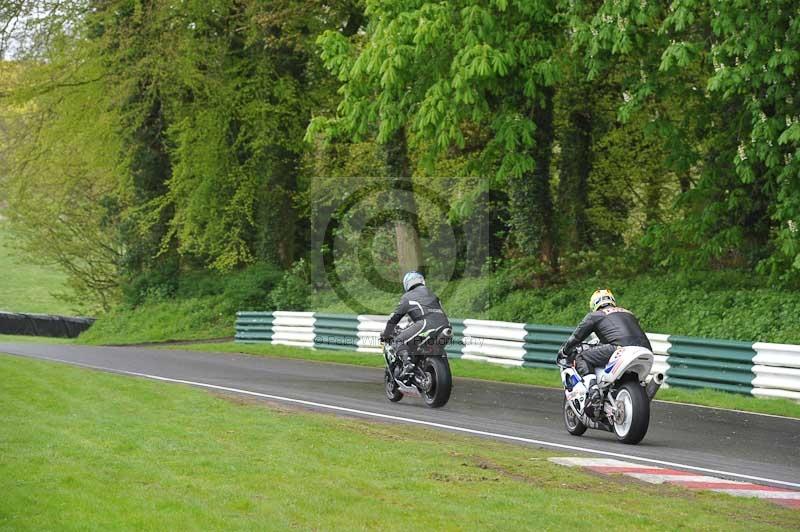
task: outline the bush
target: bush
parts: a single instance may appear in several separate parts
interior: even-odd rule
[[[178,289],[179,270],[176,261],[165,261],[154,268],[135,275],[122,284],[122,292],[123,304],[130,307],[135,307],[148,300],[163,300],[174,296]]]
[[[482,314],[490,309],[506,300],[512,289],[511,285],[504,274],[495,274],[476,279],[466,279],[461,281],[452,297],[442,303],[449,315],[456,316],[472,317]],[[435,280],[432,285],[435,289]]]
[[[284,274],[282,279],[272,291],[270,295],[275,310],[307,310],[311,294],[312,293],[311,284],[306,263],[301,259],[292,268]]]
[[[271,293],[281,281],[283,273],[276,267],[266,264],[258,264],[250,267],[234,275],[229,275],[225,281],[223,296],[235,306],[235,310],[252,309],[271,309],[276,304],[272,301]]]

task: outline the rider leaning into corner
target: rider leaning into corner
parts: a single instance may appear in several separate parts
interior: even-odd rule
[[[425,279],[421,273],[413,271],[405,274],[403,281],[404,292],[397,306],[389,318],[385,328],[380,337],[382,342],[391,341],[396,353],[403,362],[403,370],[399,377],[404,378],[413,373],[414,365],[411,356],[419,344],[432,334],[440,332],[450,327],[449,321],[442,307],[439,299],[425,284]],[[413,323],[398,333],[397,337],[391,338],[395,327],[406,314]]]
[[[630,311],[616,305],[616,301],[611,290],[595,290],[590,299],[590,311],[581,322],[559,351],[559,357],[570,363],[574,360],[576,370],[583,378],[588,389],[586,404],[593,409],[600,406],[600,395],[594,375],[594,368],[605,365],[618,347],[639,346],[652,350],[650,342],[641,328],[637,319]],[[576,347],[592,333],[595,333],[601,343],[576,353]]]

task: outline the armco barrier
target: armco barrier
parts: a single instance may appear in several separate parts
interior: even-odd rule
[[[31,314],[19,313],[0,312],[0,334],[74,338],[89,328],[94,322],[94,318],[78,317],[69,317],[54,315]]]
[[[652,373],[665,373],[667,386],[694,388],[710,388],[767,397],[779,397],[800,400],[800,346],[768,343],[750,343],[648,333],[655,357]],[[261,342],[327,349],[380,353],[379,335],[385,327],[387,316],[334,314],[322,313],[277,311],[273,312],[238,312],[236,323],[236,342]],[[452,320],[453,340],[446,348],[449,357],[520,367],[553,368],[556,353],[571,332],[570,328],[544,325],[468,319]]]
[[[561,346],[571,334],[572,329],[561,327],[531,324],[524,324],[526,334],[524,338],[525,358],[525,367],[553,368],[556,354]]]
[[[357,316],[349,315],[316,313],[314,325],[314,347],[324,349],[330,349],[356,351],[359,346],[359,337],[358,332],[359,320]]]
[[[697,388],[713,388],[731,392],[748,393],[752,392],[752,382],[754,377],[752,360],[755,354],[751,343],[676,336],[671,336],[669,340],[671,345],[669,349],[669,369],[667,373],[670,385]]]
[[[444,348],[450,358],[462,358],[465,344],[464,337],[464,331],[466,327],[463,320],[451,319],[451,325],[453,333],[453,337],[450,343]]]
[[[235,328],[235,342],[258,343],[267,343],[271,342],[273,335],[273,326],[274,318],[272,312],[237,312]]]

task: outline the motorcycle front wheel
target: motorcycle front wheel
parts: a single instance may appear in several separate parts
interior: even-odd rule
[[[386,368],[385,371],[384,382],[385,380],[385,392],[388,400],[392,402],[396,402],[400,401],[403,397],[403,393],[399,389],[398,385],[392,377],[388,368]]]
[[[434,408],[443,406],[448,402],[452,389],[452,376],[447,358],[442,356],[432,356],[424,359],[422,367],[423,372],[426,378],[426,387],[422,391],[423,398],[427,406]]]
[[[614,400],[614,420],[613,429],[619,441],[629,444],[637,444],[643,439],[647,432],[649,426],[650,408],[650,403],[646,395],[644,387],[634,380],[627,380],[619,389]]]
[[[575,413],[568,403],[565,395],[563,399],[563,406],[564,420],[567,431],[572,435],[579,436],[583,434],[587,430],[587,426],[581,422],[580,418]]]

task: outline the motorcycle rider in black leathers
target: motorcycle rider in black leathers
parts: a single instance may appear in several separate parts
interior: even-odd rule
[[[396,353],[403,362],[403,370],[399,378],[404,379],[413,373],[414,364],[411,357],[419,344],[431,335],[436,335],[430,341],[438,341],[442,339],[449,339],[450,323],[437,296],[425,286],[425,278],[418,272],[407,272],[403,279],[404,293],[394,311],[389,317],[385,328],[380,337],[382,342],[391,341]],[[396,337],[392,338],[396,325],[407,314],[413,323],[398,333]]]
[[[616,305],[616,301],[610,290],[596,290],[590,298],[590,311],[581,322],[559,351],[559,358],[568,362],[574,360],[577,372],[583,377],[592,375],[596,367],[605,366],[617,348],[627,346],[639,346],[652,350],[649,340],[643,331],[636,317],[629,311]],[[586,404],[591,406],[591,412],[587,407],[587,414],[593,412],[600,404],[600,394],[593,376],[588,386],[587,399]],[[576,353],[575,348],[591,334],[595,333],[601,343]]]

